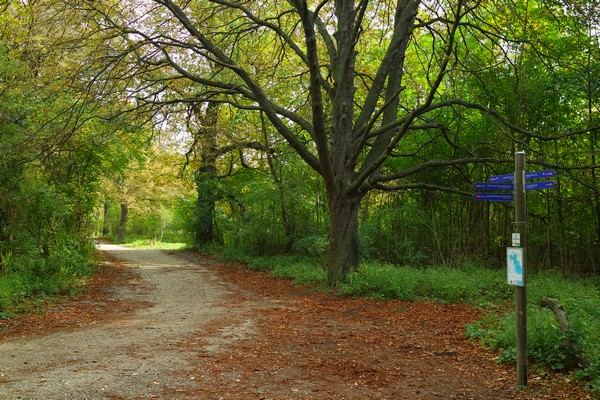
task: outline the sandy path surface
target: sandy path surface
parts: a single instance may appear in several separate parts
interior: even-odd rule
[[[135,283],[114,289],[113,298],[138,304],[134,312],[116,315],[113,319],[71,329],[32,337],[10,338],[0,342],[0,399],[96,399],[119,398],[160,398],[168,387],[174,394],[182,383],[181,372],[191,369],[191,355],[180,345],[190,333],[197,333],[212,324],[222,324],[222,319],[232,320],[232,313],[241,312],[220,306],[222,301],[232,294],[225,285],[220,282],[215,273],[206,268],[212,262],[198,256],[194,261],[159,250],[129,250],[115,245],[101,244],[101,249],[135,271]],[[209,351],[227,338],[215,337],[201,344]],[[242,321],[240,333],[246,332],[251,321]],[[230,326],[229,331],[236,331],[236,326]]]

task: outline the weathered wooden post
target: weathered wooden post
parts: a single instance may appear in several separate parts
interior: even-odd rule
[[[516,302],[517,332],[516,338],[517,350],[517,387],[526,387],[528,378],[527,329],[527,305],[526,284],[527,280],[526,267],[526,252],[527,234],[525,172],[526,168],[526,156],[524,151],[515,152],[514,198],[515,210],[515,229],[519,239],[519,245],[522,249],[523,255],[521,263],[522,273],[522,285],[516,286]]]

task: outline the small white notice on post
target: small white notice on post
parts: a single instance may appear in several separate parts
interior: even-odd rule
[[[520,247],[521,244],[520,239],[520,233],[512,233],[512,246],[515,247]]]
[[[515,286],[524,286],[523,272],[523,259],[524,249],[520,247],[507,247],[507,274],[508,284]]]

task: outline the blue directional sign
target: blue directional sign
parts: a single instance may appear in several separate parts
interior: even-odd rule
[[[488,201],[493,202],[509,202],[514,200],[514,195],[511,193],[475,193],[472,197],[476,200]]]
[[[536,182],[530,182],[525,184],[525,189],[528,190],[534,190],[551,189],[555,187],[556,185],[554,181],[540,181]]]
[[[548,178],[552,177],[556,175],[556,171],[552,170],[545,170],[543,171],[539,171],[529,172],[525,173],[525,179],[541,179]],[[512,182],[514,179],[514,174],[505,174],[503,175],[497,175],[490,177],[489,182],[493,183],[508,182]]]
[[[512,182],[514,179],[514,174],[505,174],[503,175],[497,175],[490,177],[489,182],[495,183],[506,182]]]
[[[473,188],[479,190],[513,190],[515,186],[511,183],[487,183],[477,182],[473,184]]]
[[[488,182],[477,182],[473,184],[473,188],[477,190],[488,191],[510,191],[514,190],[514,174],[506,174],[502,175],[496,175],[491,177]],[[472,197],[476,200],[495,202],[509,202],[514,201],[514,193],[475,193]],[[539,190],[556,188],[556,182],[548,180],[547,181],[525,182],[525,190]],[[543,179],[552,177],[556,175],[555,170],[545,170],[543,171],[538,171],[525,173],[525,180],[534,179]]]
[[[553,170],[543,170],[545,171],[541,171],[529,172],[525,174],[525,179],[539,179],[548,178],[552,177],[556,175],[556,172]]]

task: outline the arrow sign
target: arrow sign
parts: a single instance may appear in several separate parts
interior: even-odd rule
[[[534,190],[551,189],[555,187],[556,185],[554,181],[541,181],[537,182],[530,182],[525,184],[525,189],[528,190]]]
[[[479,190],[513,190],[515,186],[511,183],[487,183],[477,182],[473,184],[473,188]]]
[[[539,179],[548,178],[552,177],[556,175],[556,171],[552,170],[546,170],[542,171],[528,172],[525,175],[525,179]],[[488,181],[494,183],[507,182],[512,182],[514,179],[514,174],[506,174],[502,175],[498,175],[492,176]]]
[[[504,175],[497,175],[490,177],[489,182],[497,183],[504,182],[512,182],[514,179],[514,174],[506,174]]]
[[[476,200],[488,201],[493,202],[509,202],[514,200],[514,196],[513,194],[503,193],[475,193],[472,197]]]
[[[552,177],[556,175],[556,172],[553,170],[545,170],[543,171],[529,172],[525,174],[525,179],[537,179],[548,178]]]

